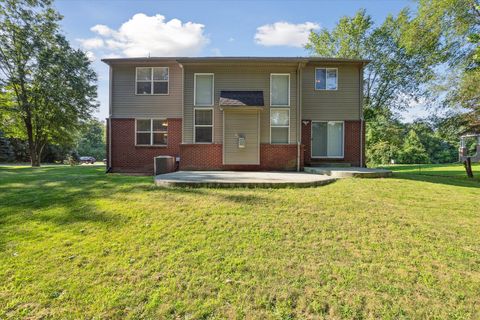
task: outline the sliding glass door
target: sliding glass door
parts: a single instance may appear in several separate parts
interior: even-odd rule
[[[344,144],[344,123],[341,121],[312,121],[311,138],[311,155],[315,158],[343,158]]]

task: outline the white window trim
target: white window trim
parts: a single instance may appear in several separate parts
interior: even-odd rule
[[[345,121],[342,121],[335,120],[331,121],[311,121],[311,138],[310,149],[311,158],[316,159],[344,159],[345,149]],[[313,142],[312,144],[313,138],[313,123],[315,122],[319,123],[321,122],[325,122],[330,123],[328,122],[338,123],[342,123],[342,155],[340,156],[313,156]]]
[[[339,77],[338,68],[324,67],[319,67],[315,68],[315,73],[314,90],[317,91],[338,91],[338,79]],[[327,70],[329,69],[333,69],[336,70],[336,88],[334,89],[328,89],[326,85]],[[324,89],[318,89],[316,88],[317,76],[317,70],[320,69],[325,69],[325,84],[326,88]]]
[[[213,144],[214,138],[214,118],[215,120],[214,108],[212,107],[207,107],[209,108],[203,107],[199,107],[201,108],[194,108],[193,117],[193,143],[196,144]],[[196,110],[211,110],[212,112],[212,124],[210,125],[197,125],[195,124],[195,120]],[[211,142],[196,142],[196,127],[211,127],[212,129],[212,138]]]
[[[215,89],[214,91],[215,86],[214,73],[194,73],[194,93],[193,97],[194,101],[194,106],[214,106],[215,101],[215,97],[214,95]],[[197,104],[196,101],[196,81],[197,75],[211,75],[212,77],[212,100],[211,104]]]
[[[135,118],[135,146],[146,147],[167,147],[168,145],[168,124],[167,126],[167,130],[165,131],[153,131],[153,122],[154,120],[161,121],[167,121],[167,125],[168,123],[168,119],[166,118]],[[156,133],[163,133],[166,132],[167,134],[167,144],[153,144],[153,134]],[[140,120],[150,120],[150,131],[137,131],[137,121]],[[137,141],[137,133],[150,133],[150,144],[138,144]]]
[[[273,107],[290,107],[290,90],[291,92],[290,84],[291,86],[290,79],[290,73],[271,73],[270,76],[270,106]],[[283,75],[283,76],[287,75],[288,77],[288,103],[285,105],[276,105],[272,104],[272,76],[276,76],[277,75]]]
[[[291,141],[290,136],[290,125],[291,121],[290,116],[290,109],[288,108],[270,108],[270,120],[269,118],[270,124],[270,144],[278,145],[285,144],[290,144]],[[274,127],[279,128],[283,128],[287,127],[288,129],[288,142],[286,143],[272,143],[272,123],[271,116],[272,111],[276,111],[277,110],[287,110],[288,112],[288,116],[289,122],[288,126],[282,125],[277,125],[273,126]]]
[[[151,95],[158,96],[164,96],[169,95],[169,90],[170,86],[169,82],[170,78],[170,74],[169,67],[165,67],[161,66],[157,67],[145,66],[135,67],[135,95],[140,96],[153,96]],[[138,81],[137,78],[138,68],[151,68],[151,81],[150,79],[151,85],[151,93],[149,94],[141,94],[137,93],[138,86],[138,82],[148,82],[146,81]],[[166,68],[168,72],[168,79],[166,80],[153,80],[153,69],[155,69],[156,68]],[[157,82],[167,82],[167,93],[163,93],[155,94],[154,91],[154,83]]]

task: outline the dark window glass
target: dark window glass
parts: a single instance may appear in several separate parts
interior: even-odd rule
[[[140,119],[138,120],[137,121],[137,131],[150,131],[151,129],[150,125],[151,127],[150,121],[149,119],[145,120],[146,119],[142,120]]]
[[[139,81],[147,80],[151,80],[151,73],[152,69],[148,67],[146,68],[137,68],[137,76],[136,80]]]
[[[151,94],[151,82],[137,82],[137,94]]]
[[[196,127],[195,130],[195,142],[200,143],[205,142],[203,143],[208,143],[212,142],[212,127]]]
[[[315,89],[320,90],[325,90],[326,88],[326,69],[316,69],[316,70]]]
[[[212,110],[197,110],[199,109],[195,110],[195,125],[212,125]]]
[[[271,130],[271,143],[275,144],[287,144],[289,141],[288,132],[289,134],[289,128],[287,127],[272,127]]]
[[[137,144],[140,145],[150,145],[150,133],[137,133]]]
[[[158,145],[167,145],[167,133],[153,133],[153,144]]]
[[[153,80],[167,80],[169,79],[168,74],[169,69],[166,67],[159,67],[153,69]]]
[[[154,82],[154,94],[168,94],[168,82]]]
[[[168,125],[167,120],[153,120],[153,131],[167,131]]]

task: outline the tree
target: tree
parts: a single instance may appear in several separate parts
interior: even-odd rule
[[[384,164],[388,164],[392,160],[399,162],[399,155],[403,144],[404,126],[396,119],[391,111],[385,108],[382,109],[368,110],[370,121],[367,122],[366,127],[366,143],[368,147],[366,150],[366,158],[369,166]]]
[[[400,154],[400,163],[408,163],[412,164],[419,163],[429,163],[430,161],[427,153],[416,132],[412,128],[408,133],[403,146],[402,150]]]
[[[395,17],[390,14],[380,26],[375,27],[371,17],[363,10],[358,11],[353,17],[342,17],[337,24],[331,31],[324,29],[317,33],[312,31],[306,47],[313,55],[344,58],[367,59],[371,61],[364,69],[364,104],[367,108],[378,109],[386,108],[391,109],[403,109],[413,100],[428,96],[428,92],[423,84],[433,79],[435,75],[435,66],[447,59],[446,55],[442,54],[442,45],[434,39],[418,41],[413,45],[415,34],[413,28],[417,27],[408,10],[404,9]],[[414,40],[420,40],[416,36]]]
[[[82,156],[92,156],[98,160],[103,160],[106,156],[105,131],[105,126],[100,120],[92,119],[84,125],[81,131],[78,143],[77,149],[77,153]]]
[[[43,149],[49,142],[62,143],[71,142],[83,122],[90,119],[92,111],[97,108],[96,97],[96,76],[85,53],[79,50],[74,50],[59,30],[60,15],[52,8],[50,0],[1,0],[0,15],[0,71],[3,75],[1,83],[9,99],[8,103],[0,103],[0,113],[5,113],[9,119],[7,130],[10,135],[27,141],[32,166],[39,166]]]
[[[448,77],[444,77],[443,82],[437,86],[437,91],[446,97],[444,101],[445,105],[457,110],[462,109],[468,110],[464,117],[468,124],[467,131],[480,132],[480,92],[479,88],[480,78],[480,0],[418,0],[418,12],[414,23],[423,25],[425,29],[430,30],[430,34],[434,37],[439,38],[448,54]]]
[[[12,161],[14,160],[14,156],[12,147],[9,140],[5,137],[2,131],[0,131],[0,162],[5,162]]]

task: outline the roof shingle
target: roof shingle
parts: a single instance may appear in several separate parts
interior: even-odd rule
[[[220,91],[220,100],[219,102],[220,106],[264,106],[263,91]]]

